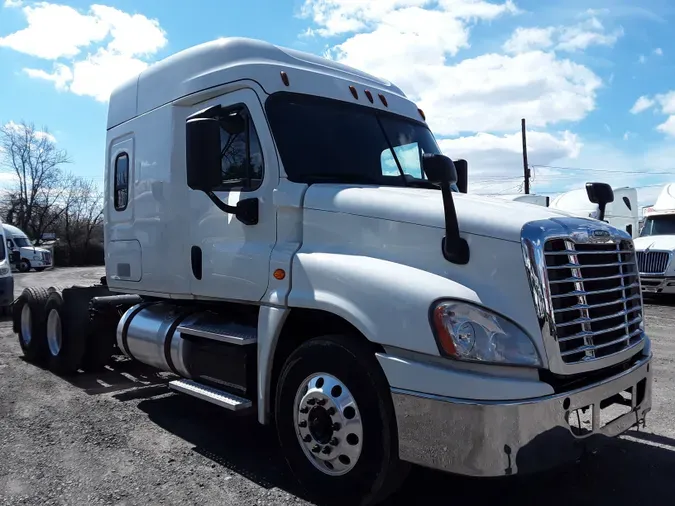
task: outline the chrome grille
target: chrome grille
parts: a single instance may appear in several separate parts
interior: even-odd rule
[[[636,251],[638,268],[639,272],[645,274],[664,274],[667,268],[670,258],[670,252],[656,251]]]
[[[553,317],[554,336],[557,341],[562,362],[571,365],[599,359],[618,353],[639,343],[643,338],[641,323],[643,318],[639,279],[633,243],[627,239],[609,243],[576,243],[570,238],[552,238],[543,243],[548,290]]]

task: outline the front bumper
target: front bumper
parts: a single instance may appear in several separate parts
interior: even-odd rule
[[[642,291],[645,294],[675,294],[675,277],[653,276],[640,274],[640,279]]]
[[[11,276],[8,276],[0,278],[0,307],[5,307],[11,305],[14,299],[14,278]]]
[[[540,471],[577,458],[588,443],[619,435],[644,420],[651,406],[652,377],[651,355],[642,357],[635,365],[620,374],[579,390],[521,401],[470,401],[441,397],[397,389],[391,389],[398,427],[400,457],[404,460],[427,467],[470,476],[498,476]],[[600,403],[632,388],[631,410],[601,427]],[[579,436],[574,434],[567,420],[574,411],[592,405],[592,426],[589,433]]]

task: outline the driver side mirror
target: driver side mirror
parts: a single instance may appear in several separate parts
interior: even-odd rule
[[[456,168],[453,162],[449,157],[439,154],[425,153],[422,157],[422,167],[429,181],[440,184],[443,202],[445,227],[445,236],[442,240],[441,250],[446,260],[459,265],[465,265],[469,262],[470,254],[468,242],[460,236],[459,224],[451,189],[451,185],[457,183],[458,176]]]
[[[222,177],[221,170],[220,135],[220,125],[217,119],[199,117],[186,121],[186,160],[187,184],[191,189],[210,192],[221,184]]]
[[[457,182],[457,171],[453,162],[450,158],[444,155],[437,154],[425,153],[422,158],[422,167],[429,181],[436,183],[441,183],[444,185],[451,185]]]
[[[590,203],[598,204],[599,210],[599,220],[604,221],[606,205],[614,201],[614,195],[612,187],[606,183],[592,182],[590,183],[586,183],[586,190]]]

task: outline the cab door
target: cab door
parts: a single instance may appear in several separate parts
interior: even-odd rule
[[[270,256],[276,242],[276,215],[272,199],[279,177],[277,156],[261,103],[256,92],[250,89],[240,89],[194,107],[194,111],[220,104],[222,182],[214,192],[219,201],[234,207],[240,200],[258,198],[258,223],[251,225],[243,224],[238,218],[219,209],[203,192],[189,189],[190,221],[189,275],[191,275],[191,292],[195,297],[253,301],[259,301],[266,292],[269,281]]]

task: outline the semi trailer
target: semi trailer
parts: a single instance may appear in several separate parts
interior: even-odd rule
[[[63,375],[98,369],[116,353],[175,375],[168,387],[273,426],[289,466],[311,498],[341,504],[375,504],[397,489],[411,464],[474,477],[514,475],[548,469],[576,456],[587,446],[643,423],[651,408],[652,354],[644,326],[642,300],[631,235],[601,222],[534,205],[526,214],[518,203],[466,194],[467,162],[443,156],[420,108],[392,83],[327,59],[253,40],[229,37],[190,48],[155,64],[118,87],[109,99],[105,172],[105,276],[94,286],[26,288],[13,305],[13,325],[26,358]],[[592,188],[598,201],[611,201],[611,188],[599,184]],[[615,407],[621,414],[605,417]]]

